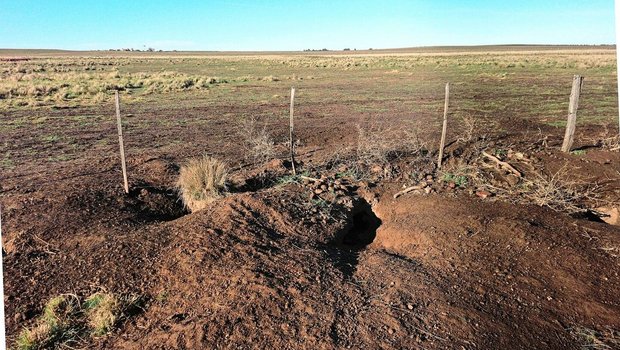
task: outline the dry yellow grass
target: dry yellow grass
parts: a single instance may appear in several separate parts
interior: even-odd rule
[[[186,165],[181,167],[180,174],[177,184],[177,188],[183,203],[188,210],[194,212],[202,209],[219,197],[226,191],[227,167],[223,162],[204,154],[203,157],[189,160]]]
[[[105,335],[112,329],[119,319],[122,305],[118,298],[113,293],[104,293],[100,292],[92,295],[86,299],[84,305],[85,315],[88,321],[89,326],[93,335],[98,336]]]

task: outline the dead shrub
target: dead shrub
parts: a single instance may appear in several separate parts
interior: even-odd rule
[[[413,156],[425,153],[426,149],[425,145],[421,140],[415,127],[388,128],[380,124],[375,124],[365,127],[357,124],[358,138],[356,153],[359,162],[367,165],[376,164],[384,164],[392,160],[406,155]]]
[[[466,143],[472,140],[473,138],[474,132],[476,125],[476,121],[474,117],[472,116],[464,116],[462,119],[463,124],[462,131],[461,135],[459,136],[458,141]]]
[[[176,185],[182,201],[186,208],[192,212],[194,212],[202,209],[219,197],[226,191],[227,171],[227,167],[224,162],[211,157],[205,154],[203,157],[189,160],[186,164],[181,167],[179,178]]]
[[[356,153],[359,162],[367,165],[378,164],[383,164],[388,162],[391,156],[395,155],[398,143],[393,136],[391,130],[379,125],[372,125],[366,128],[365,128],[357,124],[358,137],[358,141]]]
[[[606,150],[613,151],[620,151],[620,136],[615,136],[611,137],[603,138],[601,142],[602,144],[602,148]]]
[[[252,118],[244,119],[240,126],[240,131],[243,141],[246,153],[246,157],[252,158],[254,162],[265,162],[271,159],[275,156],[275,150],[273,138],[269,134],[265,125],[261,128],[258,127],[256,118]]]
[[[521,190],[525,198],[537,205],[548,207],[556,211],[566,212],[572,214],[585,211],[579,204],[588,199],[593,198],[592,189],[569,179],[567,168],[564,166],[554,174],[546,176],[536,172],[534,179],[524,179]]]

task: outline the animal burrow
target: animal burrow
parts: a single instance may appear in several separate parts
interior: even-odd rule
[[[371,205],[363,199],[359,199],[355,203],[352,209],[347,216],[347,222],[345,226],[337,237],[336,243],[344,248],[359,251],[364,249],[375,240],[377,229],[381,226],[381,221],[373,211]]]

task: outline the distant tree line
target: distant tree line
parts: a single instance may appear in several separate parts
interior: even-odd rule
[[[154,51],[160,52],[164,52],[161,49],[157,50],[154,48],[153,48],[150,47],[144,50],[143,50],[131,48],[113,49],[109,49],[108,51],[116,51],[139,52],[143,52],[141,51],[148,52],[156,52]],[[177,50],[172,50],[175,51]]]

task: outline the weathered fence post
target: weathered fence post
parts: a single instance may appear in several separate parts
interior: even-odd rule
[[[295,88],[293,87],[291,88],[290,107],[290,130],[289,128],[290,134],[290,153],[291,163],[293,174],[294,175],[296,175],[295,159],[294,144],[294,104]]]
[[[447,121],[449,101],[449,91],[450,83],[446,83],[445,92],[445,100],[444,109],[443,122],[442,133],[439,151],[438,160],[438,169],[441,169],[444,149],[447,130]]]
[[[115,92],[115,102],[117,122],[120,151],[122,168],[125,193],[129,193],[129,189],[127,177],[126,164],[123,139],[121,119],[120,108],[120,99],[119,94],[117,89]]]
[[[563,152],[570,152],[573,143],[574,135],[576,124],[576,119],[579,100],[583,84],[583,77],[578,75],[574,75],[573,79],[573,83],[571,92],[569,104],[569,111],[565,134],[564,139],[561,150]]]

